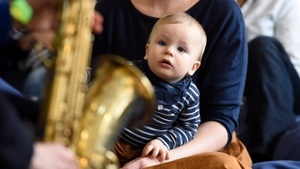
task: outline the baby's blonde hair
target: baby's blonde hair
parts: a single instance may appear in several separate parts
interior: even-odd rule
[[[159,25],[166,24],[179,24],[177,23],[185,24],[189,26],[192,25],[197,26],[199,29],[200,34],[202,35],[201,40],[201,41],[203,48],[198,58],[200,62],[202,59],[202,58],[205,48],[207,41],[206,33],[205,32],[201,24],[191,16],[189,14],[185,13],[181,12],[183,13],[177,13],[169,14],[161,18],[157,21],[153,27],[152,31],[149,37],[148,42],[149,44],[149,41],[154,31]]]

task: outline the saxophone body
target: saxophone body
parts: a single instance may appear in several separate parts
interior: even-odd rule
[[[118,160],[114,154],[109,151],[122,128],[126,125],[138,125],[138,123],[130,123],[136,121],[140,123],[148,120],[154,110],[154,91],[150,82],[138,69],[133,66],[127,64],[126,60],[118,56],[108,55],[102,59],[99,67],[96,72],[96,76],[89,87],[86,83],[88,78],[87,68],[90,64],[90,56],[93,37],[91,30],[91,26],[94,13],[94,6],[95,2],[92,0],[61,0],[61,10],[59,14],[60,21],[55,44],[56,54],[52,61],[52,64],[49,70],[49,79],[46,85],[46,92],[42,108],[40,124],[44,130],[44,141],[64,144],[76,153],[80,164],[80,168],[118,168]]]

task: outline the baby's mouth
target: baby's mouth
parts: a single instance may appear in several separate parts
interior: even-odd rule
[[[167,65],[172,67],[172,65],[170,61],[166,59],[165,59],[160,62],[164,65]]]

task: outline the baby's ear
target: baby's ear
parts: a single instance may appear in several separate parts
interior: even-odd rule
[[[146,52],[144,58],[144,60],[148,60],[148,54],[149,48],[149,44],[147,43],[145,47]]]
[[[193,65],[192,65],[190,69],[187,73],[189,76],[192,76],[199,67],[200,67],[201,63],[201,62],[197,60],[198,61],[195,61]]]

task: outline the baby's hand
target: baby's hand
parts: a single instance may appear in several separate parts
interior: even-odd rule
[[[151,141],[144,147],[142,155],[145,157],[145,156],[149,156],[151,158],[156,158],[160,161],[162,162],[163,161],[169,159],[169,152],[167,148],[162,142],[157,139]]]

